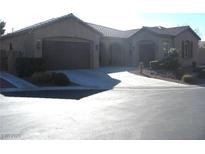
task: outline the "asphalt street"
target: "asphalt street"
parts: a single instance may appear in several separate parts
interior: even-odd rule
[[[148,88],[136,89],[122,88],[86,94],[86,91],[83,91],[83,97],[76,99],[72,99],[19,97],[6,97],[0,94],[0,138],[3,139],[205,139],[205,87],[191,87],[189,88]],[[63,95],[70,95],[71,91],[65,91]]]

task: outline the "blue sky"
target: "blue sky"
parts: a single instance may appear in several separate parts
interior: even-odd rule
[[[194,30],[197,30],[201,38],[205,40],[205,13],[152,13],[153,14],[149,13],[145,14],[141,14],[141,18],[148,21],[151,20],[152,23],[152,21],[155,23],[161,23],[163,27],[163,23],[167,26],[180,26],[187,25],[191,26]],[[149,26],[148,24],[147,26]]]
[[[139,28],[143,26],[159,26],[170,27],[175,26],[190,25],[194,29],[199,29],[200,37],[205,41],[205,17],[204,0],[168,0],[105,0],[101,1],[95,0],[51,0],[53,1],[45,0],[20,0],[16,1],[12,0],[5,0],[1,2],[0,16],[0,20],[4,20],[6,23],[6,33],[11,32],[13,27],[14,31],[34,24],[40,22],[53,18],[72,13],[84,21],[124,30]]]

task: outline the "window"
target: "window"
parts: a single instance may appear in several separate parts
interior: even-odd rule
[[[192,41],[186,40],[187,41],[182,41],[182,58],[192,58],[193,56],[193,42]]]

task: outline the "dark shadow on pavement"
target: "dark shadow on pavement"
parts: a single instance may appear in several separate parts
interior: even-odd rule
[[[50,98],[67,99],[74,99],[79,100],[85,97],[86,97],[102,92],[107,90],[42,90],[40,91],[26,91],[8,92],[0,92],[5,96],[20,97],[24,97],[41,98]]]

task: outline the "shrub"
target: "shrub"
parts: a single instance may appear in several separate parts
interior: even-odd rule
[[[159,68],[164,69],[173,70],[177,70],[180,66],[180,64],[178,60],[178,55],[179,57],[177,50],[175,48],[171,48],[165,52],[164,55],[163,60],[162,58],[159,62]]]
[[[186,83],[195,83],[196,81],[196,77],[190,74],[186,74],[182,76],[182,81]]]
[[[52,73],[52,75],[53,83],[62,86],[60,85],[64,86],[62,85],[67,85],[71,82],[70,81],[65,74],[61,73]]]
[[[197,64],[196,61],[193,61],[192,63],[192,67],[195,68],[196,68]]]
[[[160,67],[160,62],[156,60],[154,61],[150,61],[150,68],[153,69],[159,69]]]
[[[166,58],[168,59],[163,59],[160,64],[160,67],[164,69],[173,70],[177,70],[180,66],[180,65],[178,61],[178,59],[170,58]]]
[[[21,57],[16,59],[16,69],[18,76],[23,77],[27,77],[31,76],[34,72],[41,72],[46,70],[45,63],[43,59],[41,58],[33,58],[25,57]]]
[[[47,84],[52,83],[52,74],[51,73],[39,72],[35,72],[33,75],[32,73],[31,80],[34,84]]]
[[[178,58],[179,55],[176,49],[175,48],[171,48],[165,52],[164,57],[167,58]]]
[[[201,69],[198,73],[198,77],[204,79],[205,79],[205,69]]]
[[[35,84],[44,85],[57,85],[62,86],[70,84],[70,81],[65,74],[61,73],[57,73],[41,72],[36,72],[38,73],[34,73],[31,77],[31,81]]]

